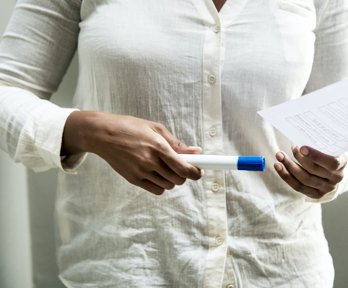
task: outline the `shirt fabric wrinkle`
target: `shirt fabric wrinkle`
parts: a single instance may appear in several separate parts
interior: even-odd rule
[[[56,209],[58,236],[57,258],[62,282],[69,288],[94,287],[224,287],[232,288],[293,287],[330,288],[333,284],[334,270],[321,223],[321,208],[284,184],[272,167],[275,151],[282,150],[290,154],[291,142],[257,117],[256,111],[302,96],[303,91],[310,92],[348,76],[348,1],[338,0],[227,0],[219,14],[211,0],[120,1],[116,0],[71,1],[19,0],[0,44],[0,148],[9,153],[11,157],[38,171],[54,168],[60,168]],[[130,184],[113,170],[105,161],[93,154],[84,154],[61,158],[60,151],[64,126],[67,118],[76,109],[101,111],[135,116],[164,124],[174,136],[189,145],[201,146],[206,154],[263,155],[268,159],[266,173],[239,171],[207,171],[200,181],[188,181],[159,197]],[[74,108],[62,108],[46,101],[57,88],[77,48],[79,59],[79,77],[73,100]],[[330,201],[347,189],[347,175],[335,192],[316,202]]]

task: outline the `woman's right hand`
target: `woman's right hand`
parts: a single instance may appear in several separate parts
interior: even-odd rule
[[[187,178],[197,180],[201,178],[201,171],[179,157],[177,153],[200,153],[202,148],[196,147],[188,147],[175,138],[162,124],[130,116],[117,115],[99,112],[75,111],[68,118],[64,130],[62,146],[62,155],[70,155],[83,152],[91,152],[98,155],[110,164],[111,167],[129,182],[153,193],[159,195],[166,190],[174,188],[174,186],[183,184]]]

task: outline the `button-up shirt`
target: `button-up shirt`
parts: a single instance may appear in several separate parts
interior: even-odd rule
[[[257,115],[258,110],[292,99],[348,76],[348,2],[343,0],[228,0],[219,13],[211,0],[134,0],[130,1],[110,0],[23,0],[18,2],[0,46],[0,136],[0,146],[14,158],[38,171],[55,167],[60,168],[57,202],[58,246],[57,254],[61,280],[68,287],[245,287],[331,287],[333,282],[333,264],[322,228],[320,205],[309,201],[282,181],[272,167],[275,152],[281,149],[290,153],[291,143]],[[110,168],[104,160],[93,154],[60,158],[61,139],[66,119],[74,109],[61,108],[46,100],[57,88],[77,47],[79,59],[79,76],[73,102],[75,108],[131,115],[163,123],[175,137],[189,145],[202,146],[205,154],[264,155],[268,161],[266,173],[239,171],[207,171],[200,181],[189,181],[158,197],[132,185]],[[331,198],[346,189],[346,178]]]

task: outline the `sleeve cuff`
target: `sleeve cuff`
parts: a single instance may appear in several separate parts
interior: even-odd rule
[[[60,155],[61,148],[64,129],[66,121],[69,116],[72,112],[79,111],[78,109],[62,108],[57,108],[56,113],[53,117],[52,114],[46,115],[46,123],[50,123],[49,124],[50,129],[47,129],[48,126],[40,131],[41,133],[37,139],[44,142],[38,143],[41,151],[41,155],[46,163],[52,166],[50,167],[56,168],[65,173],[72,174],[76,174],[78,168],[83,162],[87,156],[87,153],[81,153],[73,155],[65,156]],[[46,141],[46,139],[53,139],[50,141]]]
[[[305,201],[308,202],[317,203],[321,204],[329,202],[335,199],[336,199],[339,194],[338,191],[339,190],[337,187],[336,189],[332,191],[327,193],[320,198],[318,199],[312,198],[305,195]]]
[[[66,121],[70,114],[79,109],[62,108],[46,100],[41,99],[29,91],[16,87],[6,86],[6,83],[0,81],[0,114],[1,118],[0,129],[0,145],[1,149],[8,153],[13,160],[33,169],[35,171],[44,171],[53,168],[58,168],[64,172],[71,173],[81,164],[86,157],[85,153],[69,156],[62,160],[60,156],[63,133]]]
[[[80,166],[86,157],[87,153],[83,153],[75,155],[67,156],[62,158],[60,154],[64,127],[67,119],[70,114],[79,109],[63,108],[59,107],[49,102],[44,100],[46,103],[37,107],[31,114],[30,117],[22,129],[19,141],[19,144],[16,150],[15,160],[21,161],[24,165],[31,167],[34,171],[39,172],[53,168],[57,168],[66,173],[75,173],[77,168]],[[31,142],[33,145],[27,145]]]
[[[61,165],[60,169],[64,172],[70,174],[77,174],[77,170],[79,166],[83,163],[86,158],[88,154],[89,153],[79,153],[81,154],[77,154],[68,156],[61,156]]]

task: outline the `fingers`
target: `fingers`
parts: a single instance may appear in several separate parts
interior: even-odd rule
[[[164,190],[171,190],[177,185],[182,185],[186,180],[186,178],[197,180],[201,178],[201,171],[197,168],[189,164],[183,160],[178,155],[163,138],[161,139],[157,139],[156,149],[157,152],[151,156],[145,157],[145,158],[138,167],[136,179],[143,179],[140,184],[138,183],[135,184],[157,195],[161,195]]]
[[[175,184],[172,182],[164,178],[156,172],[152,171],[151,173],[146,173],[146,174],[142,180],[139,176],[133,177],[129,181],[130,183],[140,187],[154,194],[159,195],[163,194],[164,191],[173,189],[176,185],[181,185],[179,184]],[[182,182],[181,184],[185,181],[180,181]]]
[[[156,195],[162,195],[165,190],[165,189],[159,186],[148,180],[143,180],[135,184],[138,186]]]
[[[182,185],[185,181],[186,179],[179,176],[168,168],[168,166],[160,160],[159,159],[159,163],[152,168],[147,171],[144,171],[145,179],[149,181],[166,190],[170,190],[174,188],[176,184],[177,185]]]
[[[150,156],[146,157],[139,166],[139,171],[137,178],[141,178],[147,181],[145,185],[149,185],[148,181],[163,190],[172,190],[177,185],[182,185],[186,180],[186,178],[197,180],[201,177],[201,171],[197,168],[189,164],[183,160],[178,155],[162,137],[159,134],[155,145],[156,152]],[[192,151],[196,153],[201,151],[201,149],[196,147],[191,148],[187,146],[187,151]],[[158,195],[163,194],[157,189],[153,187],[151,188],[156,190],[146,190]]]
[[[171,183],[172,183],[175,185],[182,185],[186,180],[185,178],[181,177],[172,171],[163,161],[159,160],[158,166],[156,169],[157,173],[163,178]],[[166,189],[168,189],[167,187]]]
[[[202,153],[202,149],[199,147],[189,147],[185,146],[185,148],[181,148],[176,150],[177,151],[168,151],[168,153],[162,155],[162,159],[170,169],[172,169],[179,177],[184,178],[188,178],[193,180],[197,180],[201,178],[202,177],[202,173],[200,169],[188,163],[180,157],[179,158],[177,150],[181,153],[196,154]]]
[[[304,194],[308,196],[308,197],[315,198],[317,199],[322,197],[324,195],[319,190],[311,187],[306,186],[293,176],[285,167],[282,163],[278,162],[274,163],[274,167],[277,172],[282,179],[291,187],[295,190]]]
[[[277,152],[276,157],[279,162],[275,164],[274,168],[275,168],[281,178],[287,183],[295,190],[311,196],[317,198],[322,195],[335,189],[335,184],[331,183],[328,179],[312,174],[303,167],[292,160],[283,152]]]
[[[161,155],[161,159],[165,162],[168,167],[176,173],[179,177],[186,178],[194,180],[198,180],[201,178],[202,174],[199,168],[196,167],[188,163],[179,156],[178,155],[175,151],[168,151],[168,153],[166,154]]]
[[[175,184],[162,177],[162,176],[155,172],[151,173],[152,174],[147,175],[147,180],[158,186],[162,188],[162,189],[169,190],[173,189],[175,186]]]
[[[336,157],[328,155],[308,146],[303,146],[300,148],[293,145],[292,150],[293,154],[298,163],[294,161],[287,155],[283,152],[279,152],[276,154],[276,158],[279,162],[274,163],[274,168],[282,179],[295,190],[314,198],[319,198],[327,193],[335,190],[338,184],[344,177],[344,168],[347,163],[346,157]]]
[[[116,115],[102,113],[104,121],[100,121],[100,128],[97,124],[97,133],[98,137],[92,141],[98,149],[92,150],[98,155],[104,159],[117,172],[129,182],[155,194],[161,194],[164,190],[171,189],[176,185],[180,185],[184,183],[186,178],[197,180],[201,177],[201,173],[199,169],[189,164],[180,157],[176,151],[183,153],[200,153],[202,148],[196,147],[188,147],[177,139],[161,124],[130,116]]]
[[[202,148],[201,147],[193,146],[188,146],[184,143],[174,137],[168,130],[165,126],[160,123],[154,123],[154,131],[162,136],[169,144],[175,152],[183,154],[197,154],[202,152]]]
[[[202,153],[202,148],[197,146],[189,146],[187,147],[178,149],[176,152],[180,154],[198,154]]]
[[[328,179],[332,177],[334,175],[330,175],[333,174],[325,168],[321,166],[320,166],[314,162],[307,156],[303,154],[298,146],[293,146],[292,149],[293,154],[295,158],[303,168],[311,174],[316,175],[320,177]]]
[[[304,146],[300,148],[295,145],[292,149],[294,156],[299,163],[310,173],[326,179],[333,184],[339,183],[343,178],[343,169],[346,164],[346,157],[334,157],[323,153],[310,147]]]
[[[346,164],[346,160],[340,161],[341,159],[340,158],[328,155],[308,146],[302,146],[299,150],[301,154],[305,157],[307,157],[308,161],[311,161],[319,166],[332,171],[339,170],[345,166]]]
[[[163,139],[157,139],[157,148],[160,153],[160,157],[166,165],[180,177],[183,178],[188,178],[193,180],[197,180],[201,178],[202,174],[200,169],[188,163],[180,157],[178,156],[178,152],[183,153],[193,153],[191,154],[201,153],[202,149],[199,147],[188,147],[183,143],[178,140],[162,125],[157,123],[154,130]]]
[[[185,144],[174,137],[168,130],[165,126],[160,123],[152,123],[154,124],[153,129],[156,133],[160,134],[169,144],[172,148],[172,149],[178,153],[183,153],[178,151],[186,150],[188,148]]]

